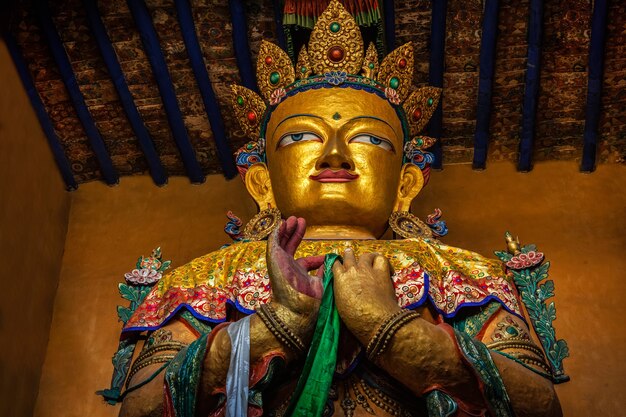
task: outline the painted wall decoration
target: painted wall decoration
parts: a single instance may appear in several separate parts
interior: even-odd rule
[[[236,175],[232,154],[245,140],[229,109],[230,85],[236,83],[255,87],[253,67],[262,38],[296,49],[306,38],[316,16],[302,15],[304,9],[314,14],[324,0],[293,1],[267,0],[193,0],[70,0],[66,1],[24,0],[3,10],[2,31],[69,189],[94,179],[116,184],[120,176],[149,173],[157,185],[165,184],[169,175],[187,175],[191,182],[204,182],[204,175],[222,173],[229,178]],[[512,160],[522,172],[532,169],[532,162],[558,159],[575,161],[583,171],[593,171],[596,163],[624,163],[626,159],[626,24],[626,6],[621,2],[575,0],[564,3],[554,0],[411,0],[407,1],[349,2],[350,7],[361,8],[363,37],[373,41],[381,53],[412,40],[415,46],[415,84],[441,83],[444,89],[440,113],[434,116],[430,132],[441,139],[435,165],[474,162],[474,168],[488,167],[490,161]]]

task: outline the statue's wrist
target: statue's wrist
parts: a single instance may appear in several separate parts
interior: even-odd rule
[[[280,344],[290,353],[298,357],[304,354],[310,340],[310,327],[309,323],[310,319],[294,312],[286,307],[278,303],[271,303],[263,305],[257,310],[257,314],[269,331]]]

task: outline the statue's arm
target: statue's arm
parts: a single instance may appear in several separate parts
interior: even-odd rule
[[[419,396],[434,389],[439,389],[469,405],[480,405],[474,400],[483,396],[479,390],[476,375],[463,360],[453,336],[444,327],[435,325],[422,319],[410,321],[395,334],[389,347],[377,360],[377,364]],[[560,405],[551,381],[526,368],[513,360],[492,351],[491,356],[499,372],[511,400],[511,404],[516,416],[537,416],[556,417],[562,415]]]
[[[423,316],[406,323],[395,332],[385,349],[373,361],[418,396],[434,390],[440,390],[454,397],[462,408],[485,407],[477,375],[461,353],[453,330],[450,326],[426,321]],[[362,254],[357,261],[352,250],[345,250],[343,264],[337,263],[333,266],[335,297],[339,314],[346,325],[362,344],[367,347],[379,328],[371,323],[383,323],[400,311],[390,279],[390,269],[388,261],[379,254]],[[497,353],[490,353],[499,372],[510,398],[516,416],[539,416],[554,417],[561,416],[561,409],[551,382],[520,364]]]
[[[308,275],[308,271],[321,268],[324,256],[303,258],[296,261],[293,256],[303,236],[306,225],[303,219],[292,217],[280,225],[268,239],[267,261],[273,300],[270,304],[276,321],[273,326],[266,325],[257,313],[250,317],[250,384],[256,383],[268,369],[269,363],[266,358],[279,356],[288,364],[299,355],[280,340],[281,334],[279,327],[285,326],[302,346],[307,346],[310,341],[317,314],[322,291],[321,278]],[[201,363],[195,407],[197,416],[205,416],[212,412],[219,411],[221,395],[225,393],[226,380],[231,358],[231,339],[225,328],[231,324],[218,325],[206,338],[198,339],[197,335],[181,321],[164,326],[172,333],[172,337],[182,341],[198,343],[206,340],[206,350],[201,358]],[[162,415],[164,396],[164,372],[150,382],[127,395],[122,406],[121,417],[138,417]],[[129,387],[139,383],[159,369],[159,365],[151,365],[134,375]],[[183,351],[179,354],[189,354]]]
[[[226,330],[227,324],[215,329],[202,362],[202,367],[198,392],[196,399],[196,414],[205,416],[218,409],[221,394],[225,393],[226,378],[230,362],[231,348],[230,338]],[[250,360],[251,368],[261,374],[268,370],[263,368],[268,363],[264,359],[270,356],[282,358],[286,363],[290,363],[296,356],[294,352],[284,346],[256,315],[250,316]],[[154,379],[139,388],[128,393],[122,404],[120,417],[142,417],[163,416],[165,372],[160,372]],[[160,330],[170,333],[172,340],[189,344],[195,341],[198,336],[184,321],[175,319]],[[282,320],[294,329],[309,328],[308,324],[304,323],[301,318],[278,305],[274,305],[275,312]],[[164,363],[155,363],[142,368],[132,376],[129,382],[129,387],[139,384],[150,378]],[[174,350],[161,350],[150,356],[172,355],[179,353]]]

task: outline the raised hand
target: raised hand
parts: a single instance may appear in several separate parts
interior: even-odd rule
[[[388,260],[380,254],[374,253],[362,254],[357,261],[354,253],[350,248],[344,252],[343,263],[337,262],[333,265],[334,281],[334,291],[336,303],[340,317],[348,328],[364,345],[368,343],[380,323],[386,318],[400,309],[397,302],[391,278],[391,270]]]
[[[306,224],[304,219],[292,216],[282,223],[269,237],[266,252],[268,270],[273,296],[272,304],[283,320],[294,330],[302,330],[305,336],[311,331],[316,319],[323,288],[321,276],[321,267],[324,261],[324,256],[317,256],[294,259],[294,255],[304,235]],[[309,271],[320,269],[318,276],[310,275]]]

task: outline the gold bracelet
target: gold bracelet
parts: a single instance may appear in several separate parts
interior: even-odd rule
[[[366,351],[368,360],[373,361],[386,350],[390,341],[398,330],[410,321],[419,317],[420,317],[420,313],[408,310],[402,310],[395,313],[385,320],[382,325],[380,325],[375,334],[368,344]]]
[[[171,342],[166,342],[159,344],[152,345],[148,348],[143,350],[137,358],[135,362],[140,362],[140,361],[149,357],[158,352],[169,351],[179,351],[183,348],[187,346],[187,344],[181,342],[175,341],[169,341]]]
[[[256,311],[259,317],[271,333],[282,343],[299,355],[303,354],[305,350],[305,346],[301,339],[280,319],[273,308],[268,304],[264,304]]]
[[[127,379],[128,383],[137,372],[142,369],[148,366],[159,363],[166,363],[171,361],[177,355],[173,354],[166,354],[162,355],[153,356],[147,359],[140,361],[135,361],[129,374]]]

